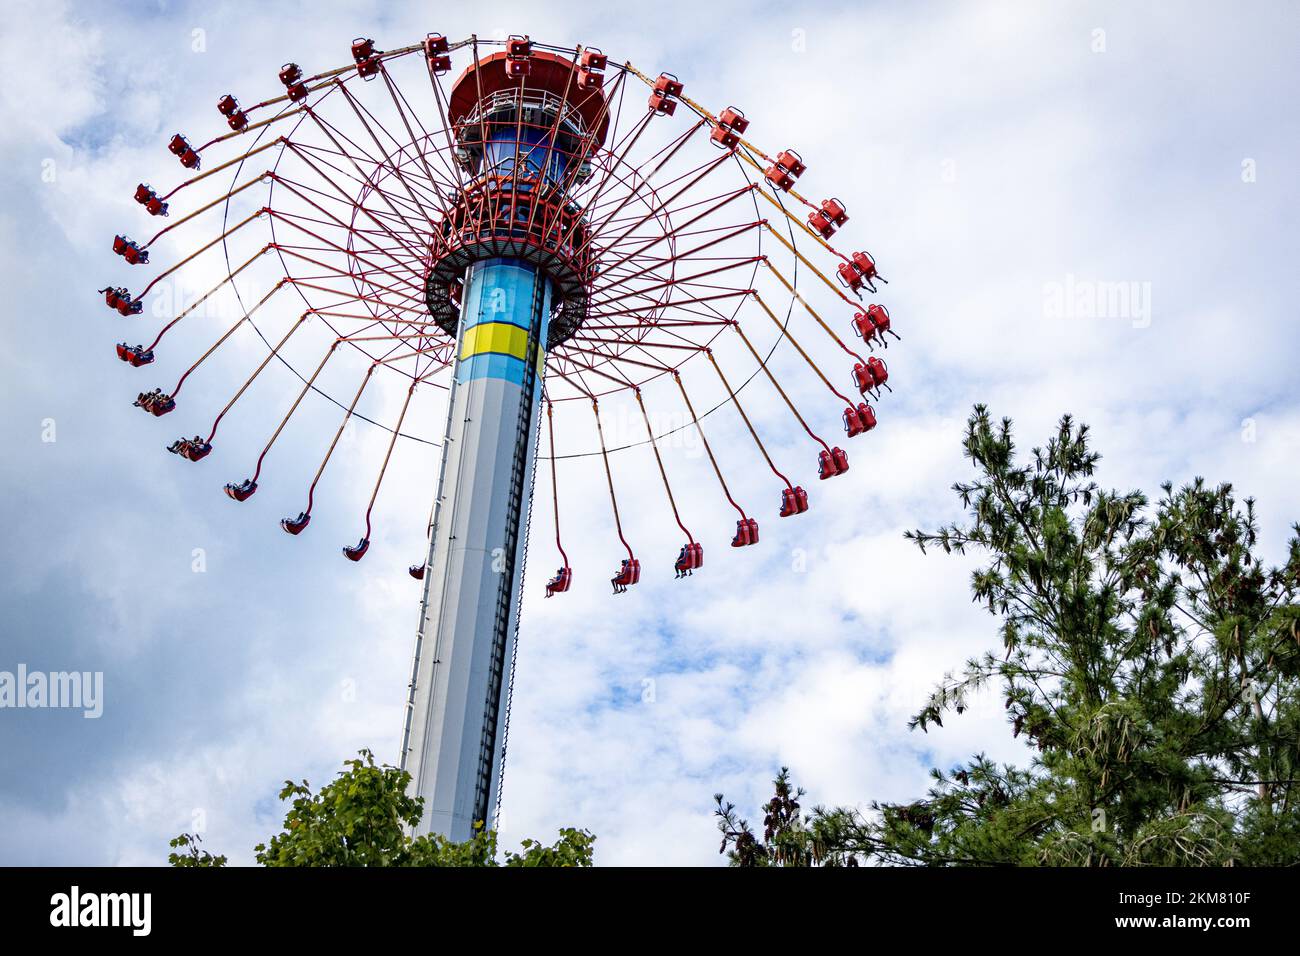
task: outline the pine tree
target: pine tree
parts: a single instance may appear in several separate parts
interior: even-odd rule
[[[1065,415],[1048,443],[1018,462],[1010,419],[994,424],[984,406],[975,406],[963,450],[977,471],[974,480],[953,485],[968,518],[932,533],[914,531],[906,534],[920,549],[981,556],[971,582],[972,597],[995,619],[1002,644],[945,678],[909,726],[927,733],[950,714],[962,714],[974,692],[998,689],[1012,735],[1032,745],[1026,767],[998,766],[981,754],[949,772],[932,770],[933,784],[925,796],[905,804],[872,803],[870,812],[820,808],[751,846],[749,829],[719,797],[719,826],[736,865],[773,860],[772,847],[799,831],[821,848],[811,862],[865,861],[909,865],[1288,865],[1300,861],[1300,805],[1295,784],[1300,752],[1300,526],[1293,526],[1285,564],[1267,569],[1257,554],[1258,528],[1253,499],[1238,501],[1230,484],[1211,487],[1199,478],[1177,490],[1167,483],[1153,509],[1143,493],[1105,491],[1092,479],[1100,456],[1090,449],[1088,428]],[[776,789],[790,788],[784,769]]]

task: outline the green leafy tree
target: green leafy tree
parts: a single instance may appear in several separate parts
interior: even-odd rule
[[[1300,810],[1295,783],[1300,753],[1300,526],[1294,526],[1284,564],[1266,568],[1257,553],[1258,528],[1253,499],[1238,501],[1230,485],[1209,486],[1200,478],[1177,490],[1167,482],[1154,508],[1143,493],[1105,491],[1092,479],[1100,456],[1089,448],[1088,428],[1064,416],[1047,445],[1018,462],[1009,418],[997,423],[978,405],[968,423],[963,450],[978,474],[954,486],[967,520],[932,532],[909,532],[917,547],[982,557],[971,583],[973,598],[995,618],[1002,645],[947,676],[909,725],[924,732],[963,712],[975,691],[997,688],[1011,733],[1032,747],[1025,767],[999,766],[981,754],[949,772],[932,770],[933,784],[925,796],[904,804],[873,803],[870,812],[817,808],[757,842],[719,797],[719,826],[734,864],[784,859],[780,847],[801,832],[819,849],[805,860],[823,863],[846,859],[910,865],[1285,865],[1300,862]],[[789,787],[785,771],[777,779],[777,795]]]
[[[411,774],[393,766],[376,764],[370,750],[361,750],[359,757],[347,761],[337,779],[314,792],[307,781],[287,781],[279,794],[281,801],[291,801],[280,833],[254,848],[258,864],[274,867],[312,866],[467,867],[518,866],[591,867],[595,836],[585,830],[561,829],[558,840],[550,846],[526,838],[519,852],[506,851],[503,861],[498,860],[497,834],[478,825],[471,840],[454,842],[440,835],[411,836],[422,815],[422,799],[407,794]],[[189,851],[169,855],[172,866],[224,866],[227,860],[197,851],[197,837],[184,834],[171,841],[171,847]]]
[[[171,840],[169,844],[174,850],[168,857],[169,864],[174,867],[226,867],[227,859],[224,855],[216,856],[205,850],[200,849],[201,837],[196,834],[182,834]]]

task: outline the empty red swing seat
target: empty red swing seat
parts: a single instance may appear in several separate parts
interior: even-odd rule
[[[739,144],[741,136],[749,126],[749,122],[740,110],[729,106],[718,116],[717,123],[710,136],[712,142],[724,149],[733,149]]]
[[[722,111],[718,118],[718,124],[739,134],[745,133],[751,123],[738,108],[730,106]]]
[[[154,353],[150,350],[144,349],[141,345],[129,346],[126,342],[117,343],[116,350],[119,359],[135,367],[140,367],[154,362]]]
[[[417,580],[423,580],[426,572],[426,565],[421,564],[419,565],[412,565],[408,567],[408,574],[413,578]]]
[[[135,201],[143,205],[155,196],[155,192],[147,183],[139,183],[134,194]]]
[[[822,201],[821,206],[822,211],[836,228],[841,227],[846,224],[849,218],[843,203],[836,198],[828,199]]]
[[[250,478],[238,483],[228,483],[224,486],[224,490],[227,496],[238,502],[242,502],[246,500],[254,494],[259,484]]]
[[[770,184],[781,191],[789,191],[793,186],[796,179],[806,171],[806,167],[797,151],[790,149],[779,152],[773,164],[766,169],[765,177]]]
[[[435,33],[429,33],[423,43],[423,49],[429,69],[436,75],[441,75],[450,70],[451,64],[448,41],[444,35]],[[423,573],[421,565],[421,577]]]
[[[578,83],[580,89],[587,90],[596,90],[601,88],[604,79],[603,72],[606,68],[608,60],[606,55],[597,48],[588,48],[580,55]]]
[[[546,587],[546,597],[548,598],[557,593],[563,593],[568,591],[570,587],[572,579],[572,570],[566,566],[559,568],[554,576],[548,580]]]
[[[800,155],[794,149],[787,149],[778,153],[774,164],[796,179],[806,171],[807,167]]]
[[[756,519],[745,518],[738,520],[736,533],[731,543],[731,547],[743,547],[758,543],[759,539],[759,528]]]
[[[353,546],[346,546],[342,548],[343,554],[350,560],[354,562],[359,561],[366,553],[370,543],[368,538],[362,537],[357,545]]]
[[[510,77],[524,77],[530,74],[531,67],[532,43],[528,36],[512,35],[507,42],[506,72]]]
[[[362,79],[369,80],[374,78],[378,73],[380,65],[380,57],[374,48],[374,40],[366,38],[358,38],[353,41],[351,48],[358,74]]]
[[[285,518],[280,521],[281,527],[287,532],[293,535],[299,534],[310,522],[310,515],[306,512],[301,512],[295,519]]]
[[[657,114],[671,116],[676,110],[676,99],[683,92],[684,86],[673,74],[663,73],[658,78],[649,99],[649,108]]]
[[[296,102],[306,97],[308,91],[305,84],[302,80],[303,74],[301,69],[296,63],[286,63],[279,73],[279,78],[286,88],[288,97],[291,101]]]
[[[779,516],[784,517],[806,512],[809,506],[807,493],[800,485],[793,488],[786,487],[782,492],[782,498]]]

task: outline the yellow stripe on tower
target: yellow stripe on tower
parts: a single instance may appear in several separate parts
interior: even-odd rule
[[[514,324],[505,322],[488,322],[476,325],[466,329],[462,340],[459,359],[464,360],[478,354],[493,353],[508,355],[523,360],[527,357],[528,331]]]

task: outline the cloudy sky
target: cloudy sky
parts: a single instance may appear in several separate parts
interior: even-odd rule
[[[522,628],[502,825],[506,843],[573,824],[596,831],[599,864],[716,864],[711,795],[718,790],[753,812],[777,767],[788,764],[815,803],[856,804],[920,794],[930,765],[950,766],[975,751],[1026,762],[992,699],[926,736],[905,726],[944,671],[997,642],[993,623],[968,602],[968,561],[915,553],[901,532],[956,519],[962,423],[976,400],[1016,419],[1026,449],[1066,410],[1093,426],[1105,484],[1154,492],[1161,480],[1225,479],[1258,498],[1266,547],[1276,556],[1299,509],[1300,407],[1294,384],[1300,61],[1300,8],[1286,3],[1014,3],[640,4],[612,17],[606,3],[274,4],[162,3],[72,5],[45,0],[10,10],[0,48],[11,69],[2,97],[4,339],[0,367],[4,547],[0,563],[0,669],[103,671],[104,716],[89,721],[73,710],[0,710],[0,863],[153,864],[165,859],[167,838],[193,829],[241,864],[282,819],[275,795],[284,777],[322,782],[361,746],[395,761],[420,590],[402,571],[420,553],[433,471],[416,450],[375,512],[384,531],[364,563],[343,562],[337,546],[355,537],[375,433],[319,494],[320,521],[299,540],[275,528],[297,491],[235,507],[218,490],[255,448],[262,421],[234,425],[227,446],[244,454],[189,467],[158,447],[175,435],[129,406],[143,379],[110,354],[124,323],[94,293],[124,268],[108,249],[113,232],[142,226],[130,193],[137,181],[174,182],[179,169],[163,147],[172,132],[217,130],[216,97],[231,88],[248,102],[275,93],[282,62],[343,63],[355,35],[398,47],[435,30],[453,37],[523,33],[558,44],[590,43],[649,72],[674,71],[702,103],[743,105],[758,143],[801,148],[810,192],[839,195],[891,283],[883,295],[905,340],[889,353],[894,392],[881,403],[882,427],[852,448],[854,470],[822,488],[809,515],[777,526],[770,478],[737,459],[734,486],[765,520],[763,544],[738,555],[724,547],[731,519],[711,486],[683,494],[714,559],[688,583],[666,573],[677,543],[647,459],[614,456],[627,484],[629,527],[655,568],[632,593],[613,599],[602,582],[619,556],[592,461],[562,465],[571,557],[582,585],[561,600],[541,601],[551,515],[539,511]],[[777,403],[751,399],[779,452],[808,455]],[[1134,293],[1126,309],[1090,309],[1075,293],[1119,282]],[[726,448],[745,440],[740,423],[714,415],[709,437]],[[235,364],[195,393],[218,403]]]

